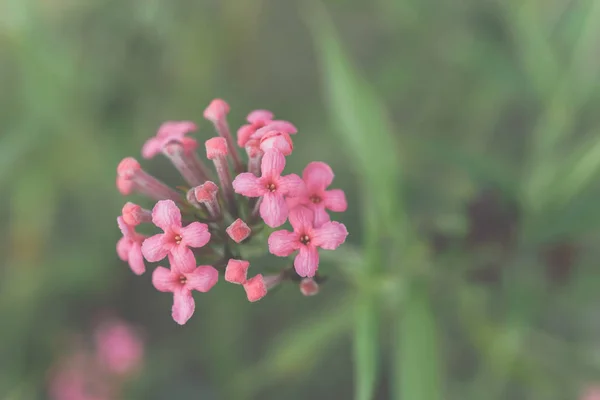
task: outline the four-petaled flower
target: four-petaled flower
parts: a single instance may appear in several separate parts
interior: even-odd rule
[[[156,289],[162,292],[173,292],[172,318],[181,325],[185,324],[193,314],[195,307],[195,303],[192,294],[192,290],[203,292],[207,292],[218,282],[218,272],[213,266],[203,265],[196,267],[194,259],[187,259],[177,260],[171,255],[169,255],[170,269],[165,268],[160,266],[155,269],[152,276],[152,282]]]
[[[262,197],[260,208],[260,215],[266,224],[271,227],[277,227],[281,225],[286,221],[288,214],[288,208],[285,200],[285,196],[296,196],[303,184],[301,178],[295,174],[280,176],[285,166],[285,156],[280,152],[276,150],[271,150],[266,152],[262,159],[261,168],[262,177],[257,177],[253,174],[248,172],[239,174],[233,182],[235,192],[248,197]]]
[[[172,200],[162,200],[157,203],[152,211],[152,222],[164,231],[164,233],[155,235],[145,240],[142,246],[142,252],[147,261],[156,262],[161,260],[169,254],[179,263],[183,265],[187,265],[196,261],[190,247],[200,248],[206,245],[209,241],[211,236],[206,224],[198,222],[193,222],[183,228],[181,218],[181,212]]]
[[[137,275],[142,275],[145,271],[145,266],[141,248],[142,247],[142,243],[146,238],[146,236],[140,234],[135,231],[135,227],[126,223],[121,216],[116,219],[123,236],[117,243],[117,253],[120,259],[129,263],[130,269]]]
[[[328,250],[334,250],[345,241],[348,234],[345,225],[337,222],[326,222],[319,227],[315,227],[314,222],[314,216],[311,210],[303,206],[298,206],[290,212],[289,219],[293,228],[293,232],[282,230],[276,231],[271,234],[268,239],[269,250],[273,255],[284,257],[291,255],[295,250],[299,251],[294,260],[294,266],[297,273],[302,277],[313,277],[318,268],[319,260],[318,247]]]
[[[326,209],[336,212],[342,212],[346,210],[347,204],[344,192],[340,189],[326,190],[328,186],[332,183],[334,176],[333,172],[327,164],[322,162],[312,162],[303,170],[303,179],[304,183],[298,196],[286,198],[287,204],[290,210],[300,205],[306,206],[312,210],[315,218],[314,225],[318,227],[331,220]]]

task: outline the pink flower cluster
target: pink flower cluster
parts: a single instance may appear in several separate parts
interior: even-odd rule
[[[51,372],[49,390],[50,397],[54,400],[108,400],[122,397],[122,385],[140,370],[144,356],[144,344],[134,329],[128,324],[115,318],[101,322],[94,332],[94,350],[88,349],[83,346],[78,347],[68,356],[60,360]]]
[[[284,174],[286,159],[293,152],[293,142],[290,135],[297,133],[296,127],[289,122],[275,119],[271,112],[264,110],[252,111],[247,118],[248,123],[237,130],[237,142],[233,139],[227,119],[230,108],[224,100],[216,99],[204,110],[204,117],[212,123],[219,135],[205,141],[206,157],[214,163],[214,173],[197,156],[198,142],[187,135],[197,129],[193,121],[165,122],[155,136],[149,139],[142,148],[142,156],[148,159],[160,154],[168,158],[188,185],[173,188],[142,169],[138,161],[130,157],[123,159],[117,169],[117,187],[123,195],[140,194],[157,201],[151,211],[133,203],[126,203],[117,221],[123,236],[117,244],[117,253],[122,260],[128,262],[133,272],[141,276],[146,270],[146,262],[159,262],[168,258],[169,267],[157,266],[151,280],[158,291],[173,293],[172,317],[178,324],[185,324],[193,314],[195,306],[192,291],[207,292],[217,283],[220,274],[224,274],[226,280],[243,286],[249,301],[257,301],[266,295],[268,289],[285,280],[298,281],[302,294],[311,295],[318,293],[319,249],[334,250],[344,242],[348,233],[344,224],[331,221],[328,211],[343,212],[347,207],[345,195],[341,189],[327,190],[335,177],[331,168],[323,162],[312,162],[305,168],[301,177],[295,174]],[[288,257],[295,254],[293,266],[287,266],[274,275],[257,274],[249,279],[245,278],[250,263],[243,259],[244,248],[261,245],[275,256]],[[279,230],[271,232],[266,243],[261,242],[262,230],[280,227],[289,220],[293,231]],[[137,227],[142,224],[151,224],[163,231],[153,235],[138,234]],[[236,143],[248,155],[245,162],[236,147]],[[204,259],[204,265],[198,265],[198,258]]]

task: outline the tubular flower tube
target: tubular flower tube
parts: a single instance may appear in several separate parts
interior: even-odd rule
[[[134,273],[141,274],[146,270],[145,261],[156,262],[167,259],[168,265],[156,267],[152,275],[153,286],[160,291],[173,293],[172,319],[184,325],[194,313],[193,291],[207,292],[217,283],[219,274],[228,282],[240,285],[251,303],[266,297],[270,289],[285,282],[294,282],[305,296],[315,295],[320,289],[321,277],[316,275],[319,265],[319,249],[333,250],[345,242],[348,232],[343,224],[331,221],[328,211],[341,212],[348,208],[343,190],[329,188],[333,180],[333,170],[324,162],[311,162],[304,170],[302,178],[295,174],[283,174],[287,157],[292,155],[294,147],[291,135],[298,131],[289,121],[276,120],[268,110],[255,110],[248,114],[247,123],[237,130],[237,145],[247,153],[247,160],[241,160],[230,131],[227,119],[229,104],[217,98],[205,109],[204,116],[213,123],[220,136],[205,141],[206,157],[213,162],[218,180],[209,179],[211,174],[197,155],[198,141],[190,136],[197,127],[192,121],[170,121],[163,124],[155,135],[144,144],[141,155],[148,160],[161,153],[171,161],[189,186],[174,189],[144,171],[137,161],[130,157],[123,159],[117,169],[117,189],[124,195],[139,193],[154,200],[154,205],[125,204],[117,221],[123,235],[117,246],[118,257],[129,264]],[[260,256],[260,251],[280,257],[294,257],[283,264],[278,273],[265,274],[262,265],[256,264],[257,272],[248,277],[249,257]],[[135,227],[141,224],[157,229],[148,236],[137,233]],[[270,233],[267,227],[274,228],[282,225],[289,219],[293,231],[280,230]]]

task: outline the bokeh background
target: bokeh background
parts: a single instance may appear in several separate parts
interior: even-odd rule
[[[2,0],[0,12],[0,399],[14,400],[47,399],[48,370],[70,349],[73,335],[89,335],[99,314],[112,313],[139,327],[147,344],[143,371],[128,383],[123,399],[393,399],[416,400],[462,399],[577,399],[586,387],[600,380],[600,228],[600,86],[600,2],[595,0],[440,0],[314,1]],[[328,162],[336,173],[334,185],[347,191],[349,211],[336,216],[351,232],[346,244],[323,259],[320,269],[328,278],[317,297],[304,298],[291,283],[251,305],[237,286],[220,284],[208,294],[198,295],[196,314],[183,328],[170,319],[171,297],[153,290],[148,273],[138,278],[116,257],[115,244],[120,235],[115,220],[125,201],[114,187],[117,162],[126,155],[138,156],[142,144],[164,120],[190,119],[200,123],[199,140],[214,136],[210,123],[202,119],[202,109],[216,96],[231,103],[230,125],[238,127],[252,108],[268,108],[299,127],[287,170],[298,172],[313,159]],[[143,166],[165,180],[177,179],[167,161],[156,159]]]

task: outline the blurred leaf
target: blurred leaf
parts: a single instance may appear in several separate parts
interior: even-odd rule
[[[440,371],[440,365],[436,324],[428,293],[425,286],[418,284],[410,290],[412,291],[404,306],[406,311],[399,320],[397,346],[394,363],[396,375],[394,381],[393,398],[400,400],[442,400],[442,393]]]
[[[377,218],[379,229],[389,233],[398,228],[398,221],[403,211],[402,201],[399,197],[399,190],[401,166],[399,161],[398,148],[385,107],[372,88],[353,67],[338,39],[331,21],[322,7],[315,5],[306,17],[312,32],[322,72],[326,96],[336,130],[340,137],[341,144],[346,147],[354,161],[349,164],[355,168],[362,180],[362,190],[367,200],[365,207],[373,207],[376,211],[373,216]]]
[[[356,301],[355,313],[354,350],[354,364],[356,381],[355,384],[356,388],[355,397],[356,400],[369,400],[373,398],[375,392],[379,370],[379,321],[380,307],[375,295],[367,292],[359,295]]]

